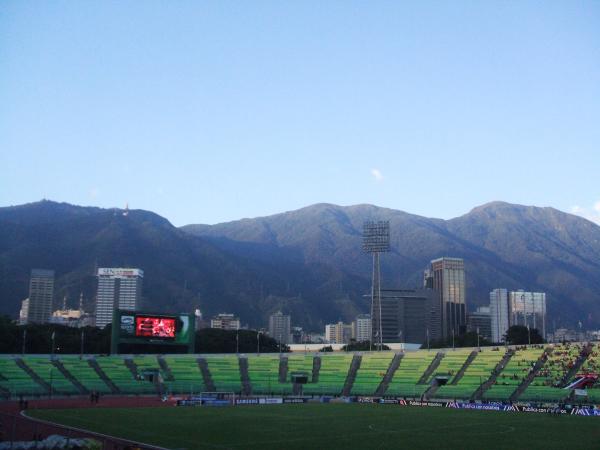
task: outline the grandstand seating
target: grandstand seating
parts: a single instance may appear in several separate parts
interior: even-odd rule
[[[541,348],[529,348],[517,350],[496,380],[495,384],[483,394],[483,400],[508,400],[512,394],[522,382],[536,362],[542,354],[544,350]]]
[[[352,360],[354,354],[333,354],[322,357],[318,381],[317,383],[310,383],[303,386],[303,392],[306,394],[340,395],[342,391]]]
[[[351,390],[351,394],[356,395],[373,395],[381,382],[386,373],[395,354],[392,352],[376,352],[372,353],[365,353],[362,357],[362,361]]]
[[[234,356],[209,356],[205,358],[217,391],[226,392],[231,392],[240,393],[242,389],[241,384],[241,377],[239,367],[239,360],[237,356],[233,355]]]
[[[459,371],[461,369],[472,350],[458,349],[456,350],[446,352],[439,365],[433,372],[427,381],[429,385],[435,377],[442,376],[448,376],[448,383],[450,383],[454,377]]]
[[[314,360],[314,355],[289,354],[288,357],[288,361],[287,382],[291,383],[291,379],[292,373],[297,372],[302,372],[308,374],[308,383],[312,383],[312,376]],[[292,388],[290,383],[289,388],[286,384],[283,388],[285,390]]]
[[[470,398],[473,393],[477,390],[482,383],[488,380],[497,364],[498,364],[505,354],[504,350],[481,350],[468,367],[461,378],[456,385],[448,384],[440,387],[434,397],[443,398],[461,398],[465,399]]]
[[[0,358],[0,375],[2,375],[2,379],[0,379],[0,386],[9,392],[13,396],[21,395],[30,396],[35,396],[45,394],[48,392],[32,379],[22,368],[18,366],[13,358]]]
[[[21,368],[15,356],[0,357],[0,394],[33,396],[48,395],[48,385],[52,385],[53,395],[80,395],[79,382],[86,390],[109,394],[112,390],[88,363],[88,358],[94,358],[100,368],[123,394],[157,394],[155,383],[136,379],[125,362],[129,358],[135,365],[140,375],[146,370],[161,371],[166,392],[177,394],[191,394],[209,390],[198,363],[198,355],[164,355],[171,377],[167,376],[155,355],[81,357],[72,355],[55,355],[68,373],[66,377],[53,363],[50,355],[28,355],[22,358],[28,370]],[[404,353],[397,370],[393,373],[384,396],[420,397],[430,386],[435,377],[448,376],[448,384],[431,391],[431,396],[437,398],[468,399],[492,374],[494,369],[505,354],[505,350],[484,349],[476,354],[460,378],[452,385],[454,379],[467,360],[470,350],[459,349],[448,351],[424,382],[419,384],[438,351],[417,351]],[[253,394],[292,394],[294,386],[291,381],[292,372],[302,372],[308,374],[308,383],[303,385],[302,392],[307,395],[338,395],[342,393],[352,363],[353,353],[319,354],[321,362],[317,383],[312,381],[314,354],[287,354],[287,377],[284,383],[279,380],[280,354],[247,355],[248,378]],[[567,398],[572,391],[557,387],[566,377],[583,348],[581,345],[557,345],[534,379],[520,395],[518,400],[531,401],[559,401]],[[490,388],[483,395],[483,400],[508,400],[523,381],[543,352],[542,347],[517,350]],[[350,391],[350,395],[374,395],[393,360],[394,352],[364,352]],[[242,383],[238,355],[203,355],[216,390],[241,393]],[[578,373],[598,373],[600,366],[600,345],[596,344]],[[588,399],[600,403],[600,386],[588,389]]]
[[[428,389],[429,385],[425,384],[417,384],[423,374],[436,356],[436,352],[432,351],[407,352],[402,359],[398,368],[393,376],[385,395],[396,396],[415,397],[419,397]]]
[[[560,383],[571,368],[572,368],[583,349],[583,346],[579,344],[556,345],[544,364],[531,383],[519,398],[519,400],[553,400],[558,401],[566,399],[570,394],[570,390],[566,389],[561,389]]]
[[[24,357],[23,361],[37,376],[50,385],[53,394],[70,395],[77,395],[79,392],[75,385],[62,374],[52,363],[50,358],[42,356],[34,356],[30,357]]]
[[[60,360],[66,370],[88,390],[103,393],[110,393],[111,391],[104,381],[100,378],[94,369],[89,366],[88,361],[77,356],[60,356]]]
[[[292,390],[292,384],[279,383],[279,373],[280,359],[279,355],[273,355],[266,354],[258,356],[248,356],[248,372],[253,394],[291,394]]]
[[[127,366],[126,366],[123,358],[116,356],[106,356],[104,357],[97,357],[96,360],[99,366],[118,388],[122,393],[141,394],[149,394],[156,393],[156,389],[153,383],[143,380],[136,380]]]
[[[170,355],[164,357],[167,363],[174,379],[169,381],[164,382],[169,392],[176,393],[185,393],[189,394],[202,392],[207,390],[199,367],[195,355]]]
[[[588,357],[583,364],[581,368],[575,376],[579,374],[593,374],[600,375],[600,344],[596,343],[592,345],[591,351]],[[587,389],[588,399],[593,402],[600,403],[600,382],[596,382],[595,386]]]

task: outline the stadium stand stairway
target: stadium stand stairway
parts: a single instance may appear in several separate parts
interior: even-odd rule
[[[492,372],[490,377],[482,384],[479,387],[473,394],[469,400],[480,400],[485,392],[495,383],[497,378],[502,371],[506,366],[514,354],[515,353],[513,349],[508,349],[502,359],[497,364]]]
[[[24,362],[22,358],[15,358],[15,363],[33,379],[37,384],[43,388],[46,393],[51,394],[51,388],[50,384],[45,381],[40,377]]]
[[[57,359],[52,359],[52,365],[58,369],[66,379],[67,379],[76,387],[80,394],[88,394],[88,390],[65,368],[61,361]]]
[[[205,386],[207,387],[208,391],[215,392],[216,388],[209,369],[207,362],[205,358],[198,358],[197,360],[203,379]]]
[[[137,380],[140,378],[137,366],[133,360],[129,358],[124,358],[124,362],[126,366],[130,371],[134,379]]]
[[[312,383],[317,383],[319,380],[319,375],[321,364],[321,357],[319,356],[315,356],[313,360],[312,379]]]
[[[10,390],[2,386],[0,386],[0,398],[10,399]],[[7,378],[1,374],[0,375],[0,382],[4,382],[8,381],[8,378]]]
[[[120,394],[120,390],[101,368],[97,362],[94,358],[90,358],[88,361],[89,366],[93,369],[109,388],[112,394]]]
[[[393,358],[384,376],[375,393],[375,395],[381,396],[384,395],[388,388],[389,384],[393,377],[396,371],[400,365],[402,358],[405,355],[402,353],[396,353]]]
[[[473,361],[477,355],[479,353],[476,351],[472,351],[469,355],[465,362],[450,384],[455,385],[461,380],[466,371]]]
[[[429,379],[440,364],[441,360],[444,358],[445,354],[441,352],[438,352],[427,369],[426,370],[421,377],[418,382],[418,384],[426,384]]]
[[[162,372],[165,376],[165,381],[174,381],[175,379],[171,370],[167,362],[162,355],[157,355],[157,361]]]
[[[247,396],[251,395],[252,391],[248,369],[248,359],[245,357],[239,357],[238,359],[240,371],[240,377],[242,385],[242,394]]]
[[[279,367],[279,382],[281,383],[285,383],[287,379],[288,369],[288,360],[287,356],[283,356],[280,358]]]
[[[427,390],[423,393],[423,400],[427,400],[433,397],[437,391],[439,389],[440,385],[438,385],[437,381],[434,380]]]
[[[344,385],[342,392],[342,396],[349,396],[353,385],[356,378],[357,372],[361,364],[362,356],[358,354],[354,354]]]
[[[540,356],[533,367],[517,388],[511,395],[509,399],[510,403],[516,401],[519,397],[527,388],[529,386],[548,358],[548,356],[553,350],[548,346]]]
[[[572,368],[565,374],[560,383],[560,387],[566,387],[579,371],[591,353],[593,349],[592,343],[587,343],[589,344],[585,345],[581,353],[575,362]]]

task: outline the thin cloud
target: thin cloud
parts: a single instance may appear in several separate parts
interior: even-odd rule
[[[370,172],[373,177],[374,177],[375,181],[380,182],[384,179],[384,177],[380,170],[376,168],[372,168]]]
[[[100,192],[98,188],[96,186],[89,191],[89,197],[93,199],[96,199],[99,195]]]
[[[600,201],[596,201],[591,208],[583,207],[576,205],[571,207],[571,213],[585,218],[600,225]]]

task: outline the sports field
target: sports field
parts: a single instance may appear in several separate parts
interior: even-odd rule
[[[175,449],[321,449],[383,449],[402,448],[505,449],[509,448],[580,449],[598,449],[600,441],[600,417],[554,416],[530,413],[514,413],[433,408],[401,407],[394,405],[356,404],[305,404],[299,405],[248,406],[213,408],[191,407],[156,408],[34,410],[28,411],[32,416],[112,435]]]

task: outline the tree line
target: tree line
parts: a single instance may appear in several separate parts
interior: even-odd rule
[[[38,324],[18,325],[9,317],[0,315],[0,353],[19,354],[23,353],[28,354],[109,354],[111,341],[111,325],[101,329],[94,327],[76,328],[52,324]],[[271,337],[253,330],[224,330],[207,328],[196,331],[195,340],[195,352],[200,353],[252,353],[260,351],[261,353],[288,352],[290,348],[284,344],[280,344]],[[124,345],[120,351],[128,353],[161,353],[161,348],[157,346]]]

